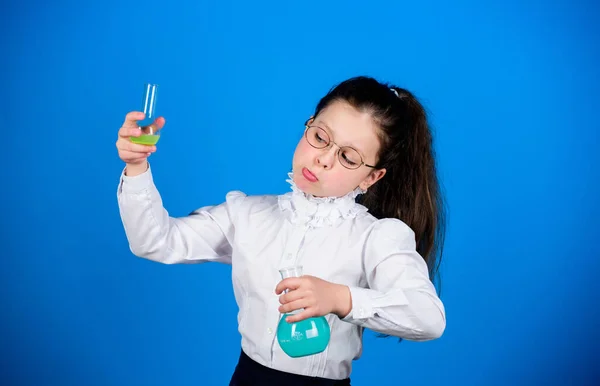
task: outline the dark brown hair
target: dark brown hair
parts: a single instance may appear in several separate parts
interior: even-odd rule
[[[445,233],[445,211],[444,202],[437,174],[432,136],[424,108],[414,95],[406,89],[382,83],[370,77],[361,76],[346,80],[333,88],[319,101],[314,113],[315,117],[325,108],[335,101],[344,101],[358,110],[370,113],[380,130],[380,139],[381,145],[376,166],[387,170],[383,178],[375,183],[365,194],[358,197],[357,201],[368,208],[370,213],[377,218],[397,218],[404,222],[415,232],[417,251],[428,264],[430,278],[433,282],[439,272]]]

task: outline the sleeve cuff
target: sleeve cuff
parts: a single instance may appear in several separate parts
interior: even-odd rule
[[[354,287],[349,287],[351,295],[352,301],[352,308],[350,312],[341,320],[349,322],[358,321],[372,317],[374,314],[373,305],[373,301],[369,295],[369,289]]]
[[[138,193],[146,189],[152,185],[153,181],[151,169],[149,162],[146,171],[138,175],[132,177],[125,174],[126,168],[123,168],[120,178],[120,187],[119,191],[123,193]]]

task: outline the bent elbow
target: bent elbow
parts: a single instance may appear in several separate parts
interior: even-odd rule
[[[145,258],[146,254],[146,252],[144,248],[141,248],[141,247],[130,243],[129,245],[129,249],[134,256],[142,258]]]
[[[437,319],[428,321],[428,323],[424,324],[420,330],[418,336],[417,341],[429,341],[433,340],[438,339],[442,336],[445,331],[446,327],[446,322],[445,315],[441,314]]]
[[[132,254],[137,257],[148,260],[165,264],[175,264],[177,261],[164,253],[161,249],[151,248],[147,246],[138,246],[130,244],[129,248]]]
[[[419,341],[428,341],[437,339],[441,337],[445,331],[446,327],[446,314],[444,305],[437,299],[432,302],[422,303],[421,307],[415,307],[413,315]]]
[[[438,322],[432,325],[426,330],[425,334],[426,340],[433,340],[438,339],[442,336],[444,332],[446,327],[446,323],[445,318],[442,317]]]

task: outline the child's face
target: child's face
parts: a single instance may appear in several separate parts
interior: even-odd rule
[[[362,165],[356,169],[348,169],[341,164],[339,158],[339,146],[349,146],[357,150],[365,164],[374,165],[378,162],[377,156],[380,146],[377,130],[379,130],[371,118],[369,113],[361,112],[344,102],[336,101],[320,112],[314,120],[309,121],[309,126],[318,126],[324,130],[332,143],[324,149],[319,149],[311,146],[304,135],[298,143],[293,159],[293,179],[298,188],[304,192],[320,197],[333,196],[337,197],[342,196],[352,191],[358,186],[366,190],[385,174],[385,169],[375,169]]]

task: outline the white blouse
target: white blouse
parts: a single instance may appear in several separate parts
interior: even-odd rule
[[[229,192],[221,205],[200,207],[187,217],[172,218],[165,209],[149,168],[146,172],[129,178],[122,172],[117,194],[120,214],[133,255],[166,264],[217,262],[231,264],[234,295],[239,308],[238,319],[242,350],[258,363],[284,372],[342,380],[350,376],[352,360],[361,357],[363,328],[416,341],[424,341],[440,337],[445,329],[445,309],[429,279],[426,263],[416,251],[414,232],[402,221],[395,219],[377,219],[368,213],[367,208],[355,202],[358,189],[341,198],[319,198],[302,193],[289,178],[292,191],[282,195],[248,196],[238,191]],[[350,287],[352,310],[344,319],[330,313],[326,318],[331,328],[330,343],[324,352],[302,358],[291,358],[282,351],[276,338],[276,330],[280,318],[278,297],[274,289],[281,279],[279,269],[297,264],[303,266],[303,273]]]

